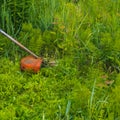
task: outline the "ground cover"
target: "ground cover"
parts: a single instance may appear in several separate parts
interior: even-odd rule
[[[30,72],[24,72],[20,70],[20,62],[21,58],[28,55],[28,54],[21,49],[2,35],[0,35],[0,119],[3,120],[120,120],[120,111],[119,113],[120,106],[119,102],[120,100],[119,94],[120,82],[120,41],[120,2],[117,0],[99,1],[83,0],[79,1],[57,0],[32,1],[32,0],[21,1],[17,0],[11,1],[12,0],[1,1],[0,8],[1,11],[0,16],[0,28],[4,30],[38,55],[44,57],[46,61],[52,60],[56,62],[56,66],[51,67],[47,64],[42,65],[40,72],[37,74]]]

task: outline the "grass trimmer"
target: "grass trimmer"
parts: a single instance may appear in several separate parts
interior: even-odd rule
[[[21,59],[20,64],[20,66],[21,70],[26,71],[27,70],[28,71],[32,71],[36,73],[40,70],[41,65],[43,61],[43,59],[39,57],[34,53],[20,43],[5,32],[4,31],[0,29],[0,33],[1,33],[8,38],[13,42],[23,49],[27,52],[31,54],[30,55],[25,57]]]

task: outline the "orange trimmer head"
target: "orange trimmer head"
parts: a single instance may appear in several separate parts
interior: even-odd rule
[[[43,59],[39,57],[35,54],[20,43],[9,35],[2,30],[0,28],[0,33],[1,33],[8,38],[13,42],[29,53],[32,55],[30,56],[29,56],[22,58],[20,62],[20,66],[21,70],[27,71],[25,70],[29,71],[32,71],[36,73],[40,70],[41,65],[43,61]]]
[[[41,67],[41,65],[43,61],[43,59],[41,58],[36,58],[32,56],[29,56],[22,58],[20,62],[20,64],[21,70],[26,71],[31,71],[35,73],[38,73]]]

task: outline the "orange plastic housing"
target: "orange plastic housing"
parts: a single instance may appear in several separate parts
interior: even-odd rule
[[[32,71],[36,73],[39,72],[41,65],[43,61],[43,59],[41,58],[35,58],[32,56],[29,56],[22,58],[20,62],[21,71],[22,70],[27,71],[25,70],[29,71]]]

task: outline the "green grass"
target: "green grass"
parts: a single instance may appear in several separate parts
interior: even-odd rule
[[[53,60],[57,61],[57,66],[51,67],[47,65],[43,66],[38,74],[20,71],[20,59],[28,54],[26,53],[13,43],[0,34],[0,107],[0,120],[116,120],[120,119],[120,111],[119,113],[120,105],[119,103],[120,99],[119,95],[120,83],[120,49],[119,45],[120,33],[120,2],[117,0],[99,1],[82,0],[78,1],[48,0],[37,0],[39,1],[29,0],[23,1],[15,0],[11,1],[3,0],[0,5],[0,28],[2,29],[26,46],[38,55],[43,57],[47,60]]]
[[[35,120],[40,119],[49,119],[47,120],[55,119],[62,120],[77,119],[75,120],[84,119],[92,119],[109,120],[113,118],[118,118],[119,112],[119,84],[113,84],[109,86],[104,83],[107,78],[103,78],[104,73],[95,69],[90,69],[91,73],[87,73],[87,77],[82,76],[78,76],[78,72],[75,66],[70,64],[67,59],[59,60],[58,66],[54,67],[41,68],[40,72],[38,74],[34,74],[25,72],[21,72],[19,68],[19,61],[12,62],[8,59],[1,59],[0,62],[1,62],[0,79],[1,80],[0,85],[0,100],[1,104],[0,107],[0,119],[6,120],[11,119],[31,119]],[[115,80],[119,82],[119,75]],[[115,74],[110,76],[110,78],[115,77]]]

